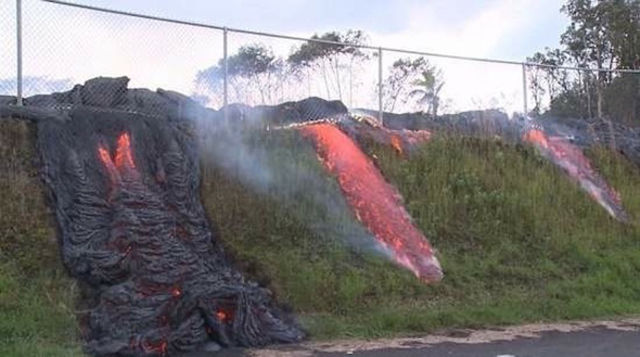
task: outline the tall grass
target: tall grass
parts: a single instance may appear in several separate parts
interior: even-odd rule
[[[31,128],[23,122],[0,120],[0,356],[68,356],[81,355],[76,339],[77,327],[74,311],[75,285],[66,275],[59,259],[59,250],[50,213],[45,204],[43,188],[37,174]]]
[[[499,141],[452,137],[437,137],[407,160],[402,160],[390,149],[366,142],[364,146],[389,180],[398,187],[415,222],[437,248],[447,277],[441,284],[426,287],[408,273],[378,256],[353,249],[335,236],[322,235],[309,227],[315,224],[329,224],[313,205],[290,201],[283,204],[275,192],[258,196],[227,173],[208,166],[203,193],[206,208],[219,227],[220,238],[249,274],[270,286],[282,301],[290,303],[316,337],[353,336],[370,337],[401,333],[426,332],[437,328],[607,316],[615,314],[640,312],[640,285],[634,277],[640,272],[640,237],[637,223],[625,225],[615,221],[560,171],[541,157],[531,148]],[[621,158],[603,150],[591,152],[595,163],[622,193],[625,205],[636,223],[640,207],[636,202],[640,189],[635,170]],[[301,152],[301,143],[291,139],[291,133],[278,133],[267,141],[253,142],[272,154],[270,161],[290,160]],[[335,179],[327,177],[329,186],[335,184]],[[315,171],[322,169],[317,159]],[[239,216],[244,223],[236,225]]]
[[[408,272],[362,247],[361,233],[350,225],[355,221],[342,198],[335,178],[326,175],[310,144],[292,131],[257,132],[245,138],[250,150],[261,153],[253,164],[271,168],[272,184],[255,185],[241,178],[241,171],[223,170],[209,160],[203,160],[202,198],[217,235],[235,264],[248,276],[273,289],[277,299],[296,312],[314,338],[349,337],[370,337],[430,332],[434,329],[598,317],[640,313],[640,230],[637,223],[640,213],[640,176],[637,168],[621,157],[603,148],[589,151],[595,165],[620,193],[632,220],[628,225],[617,222],[558,170],[528,147],[491,140],[437,136],[407,159],[401,159],[392,149],[364,142],[363,146],[390,182],[397,186],[414,221],[436,247],[446,274],[441,284],[424,286]],[[30,131],[21,123],[0,124],[0,322],[0,356],[79,355],[74,299],[78,289],[65,275],[60,262],[54,227],[43,199],[42,188],[33,165],[34,149]]]

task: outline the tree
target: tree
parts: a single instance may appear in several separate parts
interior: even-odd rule
[[[221,60],[218,65],[212,66],[198,72],[194,81],[195,90],[192,96],[198,96],[201,103],[212,105],[216,107],[221,107],[223,104],[223,80],[224,72],[223,65],[220,64]],[[208,98],[205,102],[204,98]]]
[[[393,112],[398,102],[405,104],[409,99],[410,85],[419,79],[422,73],[431,69],[429,62],[423,57],[419,57],[413,60],[409,58],[402,58],[395,61],[389,69],[389,73],[383,82],[383,107],[385,111]]]
[[[529,66],[528,75],[528,82],[534,102],[534,107],[532,111],[537,114],[541,114],[542,106],[543,96],[548,95],[550,102],[553,102],[555,98],[562,92],[568,91],[570,85],[569,76],[567,70],[559,69],[553,66],[563,66],[567,61],[567,52],[557,49],[552,50],[546,47],[545,53],[537,52],[532,56],[527,58],[527,62],[532,63],[538,63],[544,66]]]
[[[236,88],[242,81],[244,91],[249,88],[256,90],[260,95],[261,104],[265,104],[272,101],[273,94],[275,93],[277,84],[274,80],[276,73],[282,70],[283,62],[275,56],[271,50],[260,43],[241,47],[236,54],[228,58],[228,73]],[[244,80],[238,82],[238,78]]]
[[[568,0],[561,9],[570,19],[570,24],[561,37],[561,49],[548,50],[542,57],[536,54],[530,59],[540,63],[561,64],[587,68],[596,68],[595,72],[584,71],[574,72],[571,76],[566,72],[551,68],[540,70],[541,83],[546,84],[545,88],[550,97],[550,112],[561,112],[571,116],[583,115],[588,116],[595,114],[600,117],[611,116],[622,118],[635,118],[639,101],[638,82],[638,75],[618,74],[608,71],[619,68],[640,68],[640,0]],[[591,107],[595,107],[595,113],[592,113]],[[625,108],[625,113],[621,112],[620,108]],[[554,105],[561,106],[554,109]]]
[[[443,80],[441,71],[430,65],[427,70],[422,71],[421,78],[413,82],[413,85],[418,87],[409,93],[410,96],[418,96],[418,103],[427,106],[427,110],[434,118],[437,116],[440,100],[439,94],[445,83]]]
[[[336,92],[339,99],[343,100],[343,93],[341,73],[346,67],[349,77],[349,92],[350,100],[352,100],[353,84],[353,75],[354,65],[358,62],[369,57],[356,46],[366,44],[366,36],[364,32],[359,30],[350,30],[343,34],[335,31],[325,33],[321,35],[314,34],[311,39],[293,51],[287,60],[293,71],[301,72],[306,70],[308,78],[310,70],[321,72],[327,94],[327,98],[331,98],[332,88]],[[312,40],[327,41],[332,43],[317,42]]]
[[[234,91],[235,100],[250,104],[258,101],[262,104],[273,102],[281,82],[278,78],[278,74],[282,72],[284,64],[283,60],[276,57],[270,49],[261,44],[252,44],[239,48],[236,54],[227,57],[227,77],[229,85]],[[220,59],[216,65],[199,72],[196,79],[197,86],[220,92],[224,78],[224,59]],[[252,97],[259,94],[259,100]]]
[[[594,5],[591,0],[570,0],[562,7],[562,11],[570,16],[571,22],[569,27],[561,37],[561,44],[565,45],[568,51],[579,65],[588,65],[595,64],[595,68],[601,70],[605,68],[607,62],[610,70],[614,62],[613,49],[607,33],[609,29],[608,17],[606,16],[606,12],[609,8],[606,2],[598,2]],[[599,117],[603,117],[603,88],[610,77],[607,72],[599,71],[597,73],[596,91],[597,99],[597,113]]]
[[[527,82],[534,102],[534,106],[531,111],[536,114],[540,114],[542,105],[543,96],[546,94],[544,82],[544,67],[537,66],[533,66],[528,68],[527,75]],[[544,54],[537,52],[533,56],[527,58],[527,62],[538,63],[542,63],[545,59]]]

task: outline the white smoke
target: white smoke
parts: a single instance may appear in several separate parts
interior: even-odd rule
[[[347,204],[334,178],[327,175],[318,160],[312,146],[293,130],[270,130],[260,121],[245,120],[240,123],[234,123],[209,118],[198,121],[198,129],[202,138],[201,148],[206,164],[223,171],[225,175],[237,180],[254,194],[266,196],[275,200],[316,234],[321,237],[347,243],[354,248],[381,253],[385,252],[377,242],[355,218]]]

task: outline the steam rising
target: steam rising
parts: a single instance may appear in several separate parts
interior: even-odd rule
[[[365,228],[353,219],[353,215],[334,180],[326,175],[317,161],[312,147],[293,130],[274,130],[261,121],[241,120],[235,122],[201,117],[197,124],[202,135],[201,146],[203,158],[211,166],[215,167],[257,193],[275,200],[285,207],[286,211],[301,220],[319,236],[331,238],[339,242],[346,242],[356,249],[387,254]]]

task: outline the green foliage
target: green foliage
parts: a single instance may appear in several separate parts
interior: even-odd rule
[[[352,78],[360,63],[371,56],[356,46],[366,44],[367,36],[362,30],[349,30],[343,33],[334,31],[320,35],[314,34],[309,41],[291,49],[291,54],[286,58],[275,56],[272,50],[264,44],[258,43],[240,47],[237,52],[227,57],[227,78],[229,83],[231,100],[248,104],[274,104],[282,102],[282,89],[292,83],[296,92],[300,84],[305,84],[310,87],[310,72],[319,72],[322,76],[328,99],[336,96],[343,99],[343,87],[348,84],[349,98],[353,97],[353,88],[356,84]],[[198,72],[195,79],[196,91],[209,94],[213,100],[223,100],[218,96],[222,89],[225,72],[224,59],[220,59],[217,64]],[[207,96],[200,94],[199,98],[204,102],[208,102]],[[253,97],[259,94],[259,100]]]
[[[418,96],[418,103],[420,104],[427,105],[427,110],[433,117],[437,116],[440,100],[439,94],[442,88],[445,84],[442,77],[442,72],[434,67],[429,67],[421,72],[420,77],[412,83],[416,88],[408,94],[411,96]]]
[[[309,41],[303,44],[294,50],[288,58],[287,61],[295,67],[312,66],[316,61],[338,55],[342,54],[346,54],[358,57],[367,57],[358,47],[349,45],[361,45],[366,43],[366,34],[360,30],[348,30],[345,34],[334,31],[325,33],[321,35],[315,34],[311,37],[311,40],[327,41],[327,43]]]
[[[74,284],[65,275],[60,266],[55,267],[42,267],[40,272],[36,275],[26,275],[18,270],[17,266],[12,262],[0,264],[0,356],[83,356],[77,340],[77,324],[74,314],[74,302],[77,291]]]
[[[227,58],[227,68],[228,82],[232,90],[233,100],[240,102],[252,104],[257,103],[265,104],[269,102],[274,102],[274,96],[281,84],[285,69],[284,61],[274,55],[272,50],[264,45],[257,43],[240,47],[236,53],[231,55]],[[218,64],[198,72],[195,82],[196,86],[202,90],[221,94],[223,88],[225,69],[224,59],[220,59]],[[208,101],[205,96],[201,98],[204,103]],[[257,94],[259,99],[253,98]]]
[[[50,213],[44,203],[44,194],[33,162],[36,157],[30,128],[23,122],[0,120],[0,127],[0,231],[0,356],[82,356],[76,340],[77,328],[74,313],[75,284],[66,277],[59,258],[59,252],[54,226],[49,217]]]
[[[547,93],[551,101],[550,110],[554,110],[556,108],[553,102],[559,97],[573,89],[573,84],[569,79],[569,75],[566,70],[562,70],[552,67],[530,67],[527,78],[535,106],[531,111],[536,114],[541,114],[543,96]],[[566,65],[569,59],[566,52],[558,49],[552,50],[546,47],[545,53],[537,52],[531,57],[527,57],[527,61],[533,63],[538,63],[549,66],[561,66]],[[578,105],[571,108],[579,108],[582,106]]]
[[[616,61],[621,68],[632,68],[638,60],[638,54],[637,50],[640,46],[640,2],[633,0],[567,0],[566,4],[562,7],[562,11],[570,17],[571,23],[561,38],[561,43],[565,45],[571,56],[575,58],[577,63],[584,64],[594,64],[601,68],[606,63]]]
[[[600,148],[588,152],[598,170],[619,190],[633,223],[626,225],[616,222],[559,171],[530,148],[491,140],[437,136],[405,161],[389,148],[370,144],[364,146],[388,179],[398,187],[415,222],[436,247],[446,275],[440,284],[427,286],[385,258],[345,239],[352,216],[342,211],[344,202],[331,200],[335,215],[312,198],[311,192],[284,185],[257,189],[243,182],[234,172],[224,171],[207,162],[203,163],[202,199],[219,238],[239,270],[273,290],[277,299],[295,311],[314,338],[351,337],[372,337],[429,332],[437,329],[598,317],[640,313],[640,231],[637,222],[640,217],[640,171],[622,157]],[[3,222],[0,244],[3,253],[0,268],[0,356],[58,356],[79,355],[73,300],[78,287],[63,275],[46,207],[41,198],[42,188],[29,162],[34,148],[17,144],[29,138],[28,130],[12,128],[11,134],[0,139],[0,165],[10,162],[12,169],[1,173],[0,180],[3,197],[24,180],[24,207],[19,196],[0,202]],[[311,146],[294,132],[274,131],[247,134],[246,140],[251,150],[267,153],[259,157],[274,168],[275,179],[304,180],[309,172],[325,183],[319,197],[340,197],[335,178],[326,175]],[[5,146],[19,132],[24,138]],[[287,163],[294,165],[295,171],[280,170]],[[22,227],[16,233],[7,233],[6,227]],[[28,246],[19,256],[20,239]],[[313,187],[302,180],[302,187]]]
[[[258,74],[276,70],[281,65],[271,50],[260,44],[252,44],[254,45],[242,46],[235,55],[230,56],[228,59],[228,71],[229,75],[233,76],[237,75],[249,77]],[[220,61],[219,66],[224,66],[223,60]]]
[[[549,65],[567,65],[600,69],[640,69],[640,2],[633,0],[567,0],[562,10],[570,19],[570,24],[561,37],[562,48],[534,54],[527,61]],[[617,74],[603,71],[575,73],[548,67],[532,67],[529,72],[529,83],[535,104],[534,113],[539,113],[541,108],[541,99],[546,93],[551,100],[549,114],[564,116],[580,117],[607,116],[630,124],[635,123],[639,108],[639,98],[638,85],[640,78],[639,74]]]
[[[640,76],[637,74],[623,74],[614,78],[611,83],[606,89],[604,93],[604,98],[605,112],[614,118],[624,123],[635,125],[638,121],[637,113],[640,113],[640,97],[638,93],[640,93]]]
[[[426,286],[405,271],[375,254],[353,248],[341,242],[340,235],[324,235],[309,227],[320,224],[333,224],[310,202],[280,202],[277,192],[259,196],[226,174],[211,168],[204,181],[203,196],[207,210],[218,224],[221,239],[248,275],[268,284],[279,300],[291,306],[316,338],[351,336],[372,337],[431,331],[442,327],[476,327],[491,324],[519,323],[529,321],[589,318],[640,312],[640,286],[634,277],[640,272],[640,232],[636,224],[624,225],[615,221],[557,169],[528,147],[487,140],[439,137],[406,161],[400,160],[392,150],[371,144],[366,147],[390,180],[398,186],[416,223],[438,250],[445,272],[445,279],[440,285]],[[635,220],[639,214],[637,173],[624,160],[605,151],[595,151],[592,155],[607,177],[617,177],[614,183],[623,195],[625,205]],[[299,149],[300,142],[289,133],[279,132],[266,141],[253,143],[275,153],[271,159],[285,161],[297,157],[322,171],[312,152]],[[329,178],[326,185],[335,185],[334,180]]]
[[[239,48],[237,53],[228,57],[227,62],[227,72],[230,77],[252,77],[263,73],[276,71],[282,64],[280,60],[273,54],[272,50],[261,44],[254,44],[243,46]],[[197,81],[214,82],[219,82],[223,80],[224,70],[224,59],[220,59],[217,65],[204,70],[198,73]]]
[[[327,42],[308,41],[293,50],[287,59],[292,71],[299,74],[302,72],[311,70],[318,71],[322,74],[328,99],[332,97],[331,92],[334,88],[338,98],[342,100],[343,96],[343,79],[340,77],[346,77],[342,72],[346,69],[349,75],[349,88],[351,92],[353,85],[352,74],[354,70],[354,66],[361,61],[370,57],[357,46],[365,44],[367,40],[366,34],[360,30],[349,30],[345,33],[335,32],[328,32],[321,35],[315,34],[311,37],[312,40],[327,41]],[[353,95],[349,92],[349,99]]]
[[[418,96],[418,104],[422,106],[426,104],[430,107],[437,106],[439,102],[438,94],[444,82],[442,80],[442,72],[432,65],[423,57],[418,57],[413,60],[409,58],[402,58],[395,61],[389,69],[388,74],[383,83],[383,91],[384,109],[389,112],[393,112],[397,104],[406,104],[409,100],[411,95]],[[433,110],[428,108],[428,112],[433,114]],[[412,85],[417,88],[411,89]],[[433,108],[436,112],[438,108]]]

